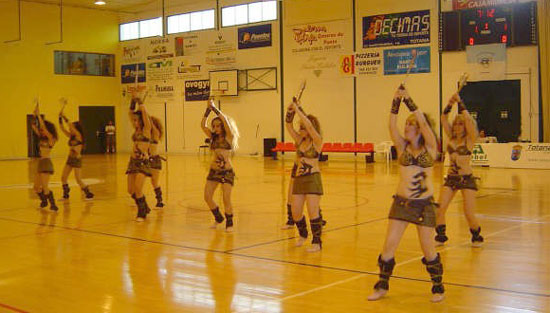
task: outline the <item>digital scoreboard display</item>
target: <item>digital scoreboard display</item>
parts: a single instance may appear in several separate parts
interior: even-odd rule
[[[538,45],[537,18],[537,2],[533,1],[497,6],[476,8],[444,12],[440,15],[439,36],[440,51],[459,51],[463,50],[468,46],[498,43],[503,43],[510,47],[519,46]]]
[[[462,12],[462,40],[463,46],[483,44],[502,43],[509,45],[511,44],[512,12],[512,7],[488,7],[486,8],[481,8],[466,10]]]

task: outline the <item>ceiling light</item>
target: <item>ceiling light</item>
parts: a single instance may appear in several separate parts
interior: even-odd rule
[[[105,5],[106,3],[106,2],[101,0],[97,0],[93,3],[96,5]]]

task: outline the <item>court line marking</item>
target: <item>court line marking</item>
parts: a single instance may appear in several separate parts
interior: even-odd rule
[[[297,238],[296,234],[295,236],[284,238],[282,238],[274,240],[268,242],[264,242],[248,246],[240,247],[232,249],[226,250],[223,252],[227,253],[231,253],[235,251],[238,251],[257,247],[267,245],[284,241],[286,241]],[[386,217],[382,217],[384,218],[380,218],[364,221],[366,222],[361,222],[359,223],[342,226],[330,229],[324,230],[323,229],[323,233],[326,233],[340,230],[355,227],[360,226],[371,223],[380,221],[385,220],[388,218]]]
[[[225,252],[241,251],[246,249],[253,248],[280,242],[297,238],[297,236],[291,236],[293,237],[283,238],[267,242],[255,244],[250,246],[240,247],[228,250],[225,250]],[[327,229],[326,232],[323,228],[323,233],[330,232],[362,225],[387,219],[387,217],[370,220],[365,222],[348,225],[343,226],[331,229]],[[496,193],[478,196],[475,198],[480,198],[489,196],[494,195],[499,195],[504,193]],[[359,208],[356,204],[355,206],[351,206],[348,208]],[[520,222],[529,222],[527,221],[517,221]],[[365,206],[368,208],[370,206]],[[331,210],[326,210],[329,211]]]
[[[22,310],[12,306],[6,304],[0,303],[0,307],[2,307],[10,310],[14,312],[23,313],[30,313],[30,312]]]
[[[301,293],[281,298],[280,301],[284,301],[288,299],[294,298],[320,290],[324,289],[357,279],[367,275],[374,275],[378,276],[378,273],[319,265],[266,258],[228,252],[220,250],[215,250],[195,247],[191,247],[180,245],[128,236],[106,233],[102,232],[56,225],[46,225],[39,223],[15,220],[6,218],[0,218],[4,220],[29,224],[48,226],[49,227],[101,235],[138,241],[187,249],[207,252],[220,253],[232,256],[239,256],[245,258],[261,259],[278,263],[283,263],[333,270],[351,272],[360,274],[346,279],[305,291]],[[463,284],[446,282],[446,285],[490,290],[541,297],[550,297],[550,294],[542,294],[525,292],[481,286]],[[520,224],[506,229],[485,235],[486,238],[526,225],[520,221]],[[430,280],[418,279],[391,275],[395,279],[400,279],[430,283]],[[437,251],[445,251],[468,244],[469,240],[464,243],[448,247]],[[396,264],[396,267],[402,265],[421,259],[422,256]],[[546,215],[534,220],[537,221],[549,217],[550,215]],[[351,226],[347,225],[340,228],[346,228]]]
[[[358,270],[311,264],[307,263],[281,260],[222,251],[195,247],[191,247],[180,245],[128,236],[113,234],[90,230],[53,225],[48,225],[49,227],[100,235],[137,241],[193,250],[198,250],[203,252],[220,253],[229,256],[235,256],[245,258],[249,258],[287,264],[310,267],[329,270],[333,270],[360,274],[358,275],[326,285],[318,287],[293,295],[281,298],[278,300],[283,301],[294,298],[354,280],[369,275],[378,276],[378,273]],[[525,295],[550,298],[550,294],[542,294],[495,288],[483,286],[460,284],[459,283],[445,282],[446,285],[497,291]],[[431,281],[426,279],[420,279],[401,276],[392,276],[394,279],[398,279],[422,282],[431,283]],[[503,230],[485,235],[486,238],[516,228],[524,227],[524,223]],[[38,223],[0,218],[1,219],[16,222],[38,225],[43,225]],[[451,246],[439,251],[448,250],[470,243],[466,241],[463,243],[455,246]],[[395,265],[397,266],[403,265],[422,258],[422,256]],[[538,218],[543,219],[550,216],[549,214]]]
[[[295,298],[315,292],[321,290],[336,286],[351,281],[361,278],[367,275],[367,274],[372,275],[369,271],[368,273],[361,274],[329,284],[301,292],[296,294],[281,298],[281,301],[284,301]],[[514,293],[546,297],[550,297],[550,294],[540,294],[524,292],[480,286],[468,285],[453,283],[444,282],[445,285],[457,286],[461,286],[480,289],[495,290]],[[494,236],[511,230],[525,226],[526,224],[520,222],[520,224],[513,226],[485,235],[486,239],[487,238]],[[437,250],[437,252],[448,251],[458,247],[460,247],[471,243],[469,240],[460,244],[446,247],[442,249]],[[416,261],[420,260],[425,256],[420,256],[408,260],[403,262],[398,263],[394,266],[397,267]],[[550,215],[546,215],[534,220],[537,221],[542,220],[550,217]],[[403,277],[394,276],[390,276],[394,278],[399,278],[403,279]],[[432,282],[427,280],[419,280],[421,281]],[[374,274],[378,276],[378,273]]]

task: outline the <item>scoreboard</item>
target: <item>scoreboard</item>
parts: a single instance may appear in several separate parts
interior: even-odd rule
[[[461,21],[462,38],[462,46],[482,44],[501,43],[509,45],[511,42],[510,37],[511,31],[512,11],[512,7],[495,7],[491,8],[481,8],[472,10],[468,10],[463,13]]]
[[[524,3],[478,8],[448,12],[443,12],[440,19],[440,51],[452,51],[463,50],[467,46],[483,44],[499,43],[503,43],[509,46],[537,45],[536,1]]]

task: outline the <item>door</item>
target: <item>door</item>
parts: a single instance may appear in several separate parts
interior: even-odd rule
[[[517,142],[521,134],[521,84],[520,80],[505,80],[503,81],[496,81],[474,82],[468,83],[462,90],[460,94],[472,116],[476,119],[479,130],[485,130],[487,136],[496,136],[499,142]]]
[[[34,124],[36,120],[36,119],[35,115],[28,114],[26,119],[27,123],[26,122],[27,128],[27,137],[28,157],[31,158],[36,157],[40,157],[39,146],[39,139],[32,129],[32,124]],[[44,118],[43,114],[42,117]]]
[[[83,130],[84,131],[85,145],[84,154],[96,154],[105,153],[106,149],[106,140],[105,127],[108,122],[112,120],[115,124],[115,113],[114,106],[79,106],[79,119],[82,124]]]

